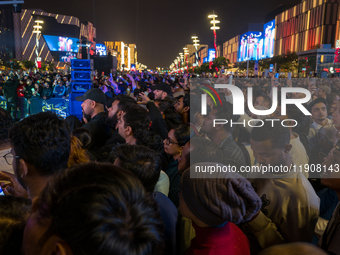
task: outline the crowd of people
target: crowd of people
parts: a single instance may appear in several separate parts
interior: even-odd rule
[[[4,196],[0,196],[0,254],[126,254],[137,255],[184,254],[188,255],[227,254],[243,255],[250,254],[340,254],[339,200],[340,196],[340,80],[336,78],[326,80],[316,79],[277,79],[273,78],[235,79],[222,74],[217,77],[199,77],[195,75],[164,75],[141,72],[95,77],[93,87],[74,99],[81,102],[83,117],[69,116],[64,119],[51,112],[30,114],[29,105],[32,98],[70,97],[72,80],[66,73],[45,73],[14,72],[3,74],[2,92],[8,109],[0,109],[0,181]],[[284,113],[281,108],[281,91],[285,88],[305,88],[312,97],[302,104],[312,115],[305,115],[297,105],[288,104]],[[243,92],[245,114],[234,115],[235,97],[229,88],[215,88],[215,84],[232,84]],[[242,172],[243,167],[289,167],[288,172]],[[292,89],[287,98],[304,100],[308,94]],[[206,114],[201,111],[202,97],[216,93],[217,98],[207,96]],[[197,169],[211,169],[212,165],[218,169],[232,168],[238,171],[211,172]],[[254,114],[252,108],[262,111],[273,110],[269,115]],[[218,124],[215,120],[229,120]],[[234,121],[245,125],[231,125]],[[274,118],[283,121],[269,122]],[[18,118],[17,107],[22,114]],[[248,97],[253,105],[249,108]]]

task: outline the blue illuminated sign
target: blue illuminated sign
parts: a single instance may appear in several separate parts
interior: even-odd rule
[[[96,44],[96,54],[100,53],[98,54],[101,56],[106,56],[107,54],[107,49],[105,45],[103,44]]]
[[[78,39],[76,38],[67,37],[55,36],[47,35],[43,35],[46,42],[50,51],[57,51],[74,52],[78,52],[78,47],[77,43]]]
[[[272,58],[274,51],[275,29],[275,20],[266,23],[263,27],[263,32],[257,31],[248,32],[244,34],[240,37],[239,48],[239,53],[238,62],[250,60],[258,60],[266,58]]]
[[[214,60],[216,56],[216,54],[215,49],[208,49],[208,61],[210,62]]]
[[[261,43],[262,36],[262,32],[247,32],[240,37],[239,59],[239,62],[249,60],[257,60],[261,59],[263,46]]]
[[[264,25],[263,38],[263,53],[262,58],[269,58],[273,57],[274,49],[275,31],[275,20],[274,20],[270,22],[269,22]]]

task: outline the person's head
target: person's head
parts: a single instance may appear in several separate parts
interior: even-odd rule
[[[317,98],[309,104],[309,109],[312,115],[312,119],[316,122],[321,122],[327,119],[328,114],[327,111],[327,103],[325,99],[323,98]]]
[[[119,118],[122,112],[125,112],[127,107],[128,107],[131,105],[136,105],[136,101],[132,98],[130,96],[122,95],[117,95],[112,103],[108,109],[108,115],[107,122],[111,127],[115,128],[117,124]]]
[[[107,254],[129,254],[134,255],[155,254],[162,254],[163,243],[162,232],[162,223],[155,202],[147,195],[141,182],[131,172],[110,164],[102,164],[92,162],[76,165],[61,172],[50,182],[37,200],[33,201],[32,212],[24,231],[23,248],[24,254],[28,255],[51,254],[63,251],[63,254],[96,254],[100,255]]]
[[[12,147],[11,151],[14,157],[13,162],[13,169],[17,179],[21,184],[25,186],[25,178],[34,178],[35,176],[46,177],[51,176],[61,169],[66,168],[67,166],[70,153],[70,142],[71,136],[69,126],[65,120],[50,112],[42,112],[23,119],[22,121],[15,123],[10,131],[9,136]]]
[[[126,108],[126,109],[121,115],[118,121],[116,128],[118,128],[118,133],[125,139],[129,137],[136,137],[139,130],[146,130],[149,128],[150,122],[149,115],[148,111],[144,108],[138,105],[131,105],[130,107]]]
[[[174,105],[175,108],[178,113],[182,115],[187,112],[189,112],[190,106],[191,105],[187,105],[184,101],[184,96],[180,96],[177,99],[177,101]]]
[[[200,131],[206,134],[210,137],[215,134],[219,132],[228,132],[228,133],[232,132],[232,127],[230,123],[230,120],[234,118],[233,115],[232,110],[233,112],[232,105],[228,102],[223,102],[223,106],[219,106],[214,108],[213,110],[209,112],[208,116],[204,117],[204,121]],[[214,120],[216,119],[225,119],[229,122],[225,124],[216,124],[214,128]]]
[[[254,106],[263,106],[269,109],[271,107],[272,101],[271,103],[271,98],[269,96],[263,95],[261,95],[257,97],[255,101]]]
[[[320,98],[326,98],[327,96],[331,91],[332,90],[328,87],[326,86],[322,86],[318,88],[317,92],[317,96]]]
[[[92,142],[92,135],[90,131],[88,129],[80,127],[73,130],[72,135],[78,138],[81,144],[81,147],[86,150],[91,146]]]
[[[83,113],[84,114],[89,116],[92,118],[97,114],[104,111],[104,106],[106,102],[106,97],[103,91],[98,88],[92,88],[84,93],[84,95],[74,98],[78,101],[84,101],[81,105]]]
[[[251,132],[250,136],[251,148],[253,151],[254,156],[259,164],[265,166],[269,165],[274,166],[284,165],[288,157],[290,157],[289,152],[292,147],[289,143],[290,143],[290,133],[288,128],[281,125],[281,123],[273,122],[274,124],[272,128],[272,122],[265,121],[263,126],[254,127]]]
[[[278,255],[276,254],[285,255],[325,255],[329,254],[317,246],[309,243],[295,242],[294,243],[290,243],[271,246],[263,250],[258,254],[261,255]]]
[[[236,173],[221,172],[212,178],[209,171],[203,171],[209,167],[228,167],[222,164],[202,162],[194,165],[184,172],[181,179],[180,192],[180,210],[182,215],[190,219],[196,224],[214,228],[222,226],[227,222],[238,224],[250,220],[261,208],[261,200],[248,180]]]
[[[162,82],[158,84],[157,84],[154,89],[154,95],[155,95],[154,99],[163,100],[171,94],[171,86],[168,84]]]
[[[190,126],[185,124],[182,124],[176,128],[169,131],[168,135],[164,141],[164,151],[168,154],[174,156],[179,155],[182,151],[184,146],[190,139]]]
[[[191,164],[195,164],[201,162],[222,162],[223,158],[222,152],[219,147],[210,140],[206,139],[202,137],[194,137],[187,142],[183,148],[182,153],[178,160],[178,171],[181,175],[185,170],[189,168]]]
[[[9,112],[8,112],[2,108],[0,108],[0,149],[3,148],[8,147],[10,146],[9,135],[9,131],[13,124],[13,120]]]
[[[21,254],[21,250],[24,230],[26,223],[31,211],[31,200],[19,197],[9,196],[0,196],[0,219],[1,217],[0,226],[0,254],[13,255]]]
[[[82,144],[79,139],[75,136],[72,136],[71,139],[71,147],[70,154],[68,162],[68,167],[78,164],[88,162],[90,161],[90,158],[86,151],[82,148]]]
[[[336,102],[335,107],[335,109],[332,115],[333,118],[332,119],[334,126],[338,129],[340,129],[340,102]]]
[[[144,146],[134,145],[125,145],[117,146],[113,152],[116,158],[114,165],[118,166],[122,168],[130,171],[139,178],[147,192],[152,193],[159,178],[161,167],[161,162],[158,154],[154,151]]]

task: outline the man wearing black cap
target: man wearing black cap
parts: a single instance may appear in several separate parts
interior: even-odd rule
[[[84,119],[88,119],[86,117],[87,115],[90,119],[83,127],[88,129],[92,133],[93,143],[90,148],[90,151],[95,152],[100,148],[105,145],[106,141],[113,135],[113,131],[105,122],[107,115],[104,111],[104,106],[106,102],[106,98],[104,93],[98,88],[94,88],[85,92],[83,96],[76,97],[76,101],[83,101],[82,106],[81,104]]]
[[[167,97],[170,96],[171,92],[171,86],[166,83],[162,82],[158,84],[154,87],[154,95],[155,95],[154,99],[159,100],[163,100]]]

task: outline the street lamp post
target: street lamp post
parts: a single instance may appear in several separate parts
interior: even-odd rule
[[[196,66],[198,66],[198,55],[197,50],[199,45],[199,41],[197,36],[193,36],[190,38],[192,38],[194,43],[195,49]]]
[[[214,36],[214,41],[215,53],[215,57],[216,59],[217,52],[216,37],[216,30],[220,29],[221,28],[215,25],[220,23],[221,22],[215,19],[216,17],[217,19],[217,15],[213,14],[208,16],[209,19],[213,19],[210,22],[212,25],[213,26],[209,29],[213,30]]]
[[[37,68],[39,68],[38,63],[38,62],[41,63],[41,59],[39,57],[39,37],[40,39],[39,35],[41,34],[40,28],[41,30],[42,28],[41,24],[45,23],[41,20],[35,20],[36,25],[33,26],[34,29],[33,32],[34,33],[36,34],[36,51],[35,49],[36,55],[35,64]]]
[[[185,60],[187,67],[187,69],[189,72],[188,67],[188,57],[189,53],[188,48],[184,47],[183,50],[184,50]]]

